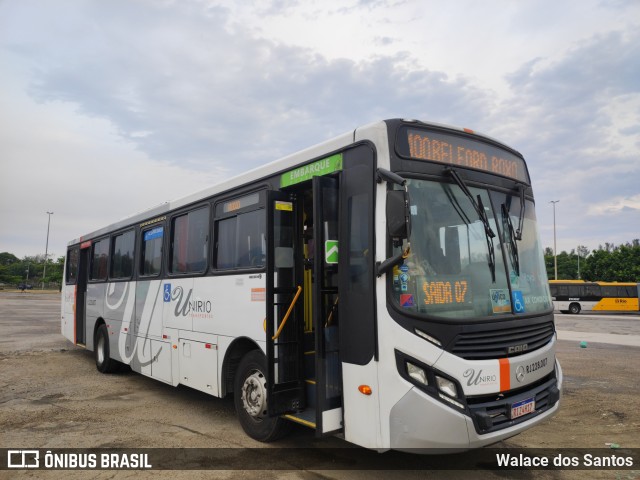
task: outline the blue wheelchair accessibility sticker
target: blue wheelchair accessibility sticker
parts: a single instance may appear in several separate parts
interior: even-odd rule
[[[171,284],[167,283],[168,284],[164,284],[164,293],[163,298],[164,302],[170,302],[171,300]]]
[[[513,291],[512,292],[512,298],[513,308],[515,313],[524,313],[525,311],[525,304],[523,295],[522,291],[519,291],[515,290]]]

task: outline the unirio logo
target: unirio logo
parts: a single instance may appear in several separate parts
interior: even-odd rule
[[[189,316],[193,318],[213,318],[212,310],[213,306],[211,300],[192,299],[193,293],[193,289],[185,291],[182,286],[176,286],[172,291],[171,284],[164,284],[163,291],[163,299],[165,303],[174,302],[175,306],[174,313],[175,317],[184,317]]]
[[[463,377],[467,379],[467,386],[481,386],[491,385],[497,383],[497,376],[494,374],[483,374],[482,368],[476,372],[474,368],[469,368],[463,373]]]

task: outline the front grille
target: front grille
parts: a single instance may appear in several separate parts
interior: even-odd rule
[[[559,399],[560,395],[555,374],[553,371],[552,373],[534,384],[526,387],[526,389],[511,393],[507,396],[493,394],[484,396],[467,398],[467,402],[476,430],[479,434],[484,434],[510,427],[531,419],[554,406]],[[510,419],[511,406],[518,401],[535,397],[535,411],[515,419]]]
[[[540,323],[542,324],[527,325],[503,329],[486,331],[480,331],[461,333],[457,335],[450,352],[458,356],[470,360],[493,359],[498,358],[513,357],[531,352],[547,344],[554,335],[554,326],[553,322]]]

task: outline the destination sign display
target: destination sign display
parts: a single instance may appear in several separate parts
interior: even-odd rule
[[[462,304],[469,303],[471,297],[468,291],[468,282],[464,279],[454,281],[446,280],[445,281],[439,280],[429,281],[425,280],[422,282],[420,295],[422,302],[426,305],[437,305]]]
[[[528,174],[523,159],[512,153],[499,147],[469,138],[434,131],[405,128],[398,137],[397,151],[403,156],[413,159],[431,161],[456,166],[470,168],[504,176],[529,184]]]
[[[259,203],[260,199],[259,195],[260,194],[256,193],[225,202],[223,205],[223,213],[228,213],[236,211],[246,207],[254,205]]]

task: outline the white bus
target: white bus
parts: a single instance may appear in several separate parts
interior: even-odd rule
[[[459,449],[479,447],[508,438],[554,415],[559,407],[562,373],[555,356],[556,339],[552,304],[538,234],[532,190],[525,161],[518,152],[488,137],[469,130],[398,118],[365,126],[192,195],[123,220],[69,242],[62,298],[62,334],[75,344],[94,352],[98,371],[108,373],[126,363],[134,371],[174,386],[182,384],[220,398],[232,393],[240,423],[248,435],[263,442],[278,439],[294,421],[315,429],[317,436],[336,434],[355,444],[380,451],[436,448]]]

